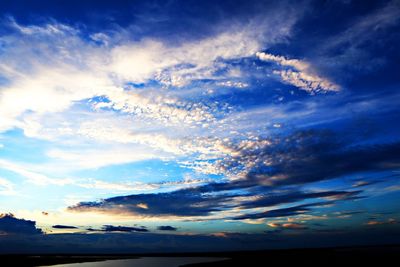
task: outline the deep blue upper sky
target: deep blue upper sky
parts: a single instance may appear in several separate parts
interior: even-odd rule
[[[400,213],[398,205],[400,194],[399,85],[400,1],[250,1],[3,1],[0,7],[0,208],[0,252],[71,252],[97,239],[89,252],[135,252],[162,249],[166,251],[240,249],[244,243],[251,249],[299,247],[308,239],[308,246],[333,246],[398,242]]]

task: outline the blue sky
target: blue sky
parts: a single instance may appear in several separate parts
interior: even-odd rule
[[[106,245],[100,241],[93,249],[101,252],[117,250],[138,251],[138,247],[130,247],[129,240],[144,238],[142,249],[152,249],[156,240],[173,251],[180,251],[167,242],[173,239],[188,250],[203,250],[211,239],[217,246],[209,249],[240,249],[244,241],[253,249],[301,246],[303,239],[310,240],[310,246],[340,245],[377,242],[375,236],[380,236],[381,243],[392,243],[399,238],[400,211],[397,203],[400,196],[399,83],[400,1],[330,1],[174,1],[26,1],[5,1],[0,7],[0,208],[0,242],[13,242],[10,251],[26,248],[25,235],[29,235],[38,248],[51,245],[60,251],[72,250],[61,244],[65,240],[82,245],[94,238],[115,238],[117,245]]]

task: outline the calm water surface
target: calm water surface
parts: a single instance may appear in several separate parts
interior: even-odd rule
[[[64,267],[109,267],[113,266],[118,267],[176,267],[181,266],[186,264],[206,262],[212,262],[224,260],[224,258],[200,257],[142,257],[144,258],[134,259],[110,260],[99,262],[76,263],[70,264],[63,264],[53,265],[51,266]]]

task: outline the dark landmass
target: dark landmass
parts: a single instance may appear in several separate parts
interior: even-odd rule
[[[217,262],[192,264],[184,265],[184,267],[210,267],[241,266],[249,267],[258,266],[285,266],[288,264],[296,264],[295,266],[316,266],[346,266],[349,264],[355,264],[355,266],[385,266],[384,263],[397,262],[400,256],[400,246],[382,246],[378,247],[354,247],[332,248],[310,249],[297,249],[279,250],[257,251],[246,252],[242,251],[226,253],[221,253],[213,256],[221,256],[229,259]]]
[[[59,264],[90,262],[109,260],[126,259],[133,259],[141,257],[219,257],[224,260],[208,263],[189,264],[184,267],[245,266],[247,267],[256,266],[275,266],[272,264],[306,264],[309,266],[324,266],[328,264],[361,264],[381,266],[386,262],[397,262],[400,255],[400,245],[389,245],[387,246],[349,247],[327,248],[317,248],[273,250],[253,251],[214,252],[200,253],[154,253],[123,255],[37,255],[0,255],[0,266],[19,266],[23,267],[44,266]]]

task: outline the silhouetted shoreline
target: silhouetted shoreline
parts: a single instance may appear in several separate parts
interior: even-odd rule
[[[252,251],[242,251],[223,253],[218,254],[218,256],[229,258],[229,259],[217,262],[192,264],[184,265],[184,267],[190,267],[243,266],[247,267],[260,266],[284,266],[287,264],[304,264],[304,266],[316,266],[320,267],[334,264],[340,266],[351,264],[370,266],[374,265],[379,266],[387,262],[397,262],[400,254],[400,245],[394,246],[360,247],[321,248],[290,249],[278,250]]]
[[[137,256],[125,255],[1,255],[0,258],[1,262],[1,266],[19,266],[23,267],[46,266],[50,266],[58,264],[80,263],[89,262],[96,262],[108,260],[129,259],[134,259],[138,258]]]
[[[130,259],[134,259],[142,257],[212,257],[221,258],[221,261],[183,265],[186,267],[204,267],[227,266],[262,266],[276,263],[283,264],[290,263],[295,264],[304,263],[313,266],[322,266],[328,264],[346,264],[350,263],[365,264],[381,264],[384,262],[397,260],[400,254],[400,245],[390,245],[386,246],[348,247],[326,248],[284,249],[280,250],[245,251],[186,253],[154,253],[122,255],[115,254],[111,255],[43,255],[0,255],[1,266],[19,266],[23,267],[44,266],[49,266],[59,264],[93,262],[109,260]]]

